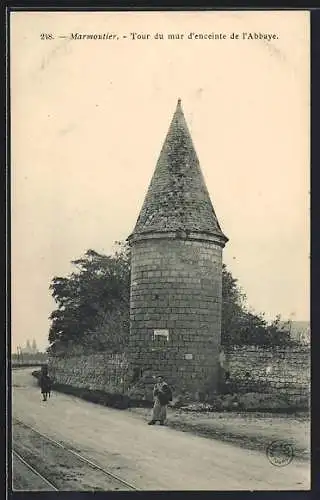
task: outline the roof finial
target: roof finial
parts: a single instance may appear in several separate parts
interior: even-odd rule
[[[178,103],[177,103],[179,107],[181,104],[181,98],[178,98]]]

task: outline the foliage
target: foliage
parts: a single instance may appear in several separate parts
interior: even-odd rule
[[[47,358],[46,353],[42,352],[37,352],[35,353],[13,353],[11,354],[11,358],[15,360],[34,359],[38,360],[45,359]]]
[[[281,319],[278,315],[270,325],[264,318],[264,314],[256,314],[248,309],[246,303],[246,297],[239,287],[238,282],[227,269],[223,263],[222,290],[222,344],[227,345],[252,345],[269,346],[276,345],[283,346],[291,343],[289,329],[284,329],[281,325]]]
[[[244,320],[244,315],[245,313],[244,306],[246,298],[239,288],[237,281],[227,269],[225,264],[223,264],[222,273],[222,343],[227,344],[233,343],[239,334],[239,328]]]
[[[50,285],[50,289],[58,307],[50,314],[51,323],[49,338],[51,352],[73,346],[96,350],[112,349],[121,350],[127,345],[129,334],[130,254],[129,245],[118,242],[119,250],[112,256],[103,255],[93,250],[88,250],[83,257],[72,262],[77,269],[66,277],[54,277]],[[246,297],[240,288],[237,281],[227,269],[223,264],[222,277],[222,345],[284,345],[290,342],[290,336],[288,331],[283,331],[280,326],[280,317],[276,318],[272,324],[268,324],[262,315],[258,315],[247,309],[246,302]]]
[[[129,252],[126,246],[119,243],[120,249],[112,256],[103,255],[93,250],[88,250],[83,257],[72,262],[77,269],[67,277],[54,277],[49,288],[58,306],[50,315],[51,323],[49,334],[50,350],[55,351],[58,345],[65,347],[69,344],[75,343],[85,345],[91,345],[98,349],[111,348],[123,345],[127,341],[129,326],[129,299],[130,281]]]

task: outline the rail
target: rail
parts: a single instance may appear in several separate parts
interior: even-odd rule
[[[79,459],[83,462],[95,469],[98,470],[110,478],[111,478],[131,490],[138,491],[138,489],[133,485],[129,483],[117,475],[111,472],[75,451],[61,443],[40,432],[24,422],[14,417],[12,420],[29,429],[40,436],[45,440],[66,451]]]
[[[56,491],[59,491],[57,487],[56,489],[56,486],[46,478],[38,471],[31,465],[18,453],[14,450],[12,450],[13,455],[15,455],[17,459],[21,462],[30,470],[37,476],[45,483],[51,488]]]

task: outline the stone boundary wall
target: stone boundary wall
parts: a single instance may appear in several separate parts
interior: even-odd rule
[[[84,388],[92,390],[99,390],[108,393],[125,393],[126,381],[126,377],[128,369],[128,362],[125,354],[117,354],[104,352],[102,353],[89,354],[87,355],[83,354],[76,356],[52,356],[49,360],[49,373],[57,383],[79,388]]]
[[[310,370],[311,352],[309,346],[290,347],[284,348],[277,347],[269,348],[264,348],[252,346],[243,346],[226,349],[221,351],[220,362],[224,376],[225,381],[233,386],[236,392],[280,392],[298,396],[302,395],[306,395],[310,393],[310,381],[311,377]]]
[[[221,352],[220,361],[223,383],[222,392],[249,393],[287,394],[291,398],[307,397],[310,393],[310,347],[286,348],[258,348],[251,346],[228,348]],[[149,399],[153,383],[152,372],[148,370],[140,374],[140,379],[130,386],[130,375],[128,359],[126,354],[104,353],[74,355],[72,356],[52,356],[49,360],[49,372],[57,383],[80,388],[104,391],[110,394],[128,394],[143,399]],[[179,396],[177,389],[174,395]]]

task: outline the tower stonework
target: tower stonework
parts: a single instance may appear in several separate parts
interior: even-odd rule
[[[129,344],[129,361],[132,369],[139,372],[150,369],[165,376],[177,391],[182,390],[195,394],[212,392],[217,389],[221,332],[222,274],[222,251],[228,239],[222,232],[201,172],[198,160],[179,100],[133,233],[128,238],[131,249],[130,339]]]

